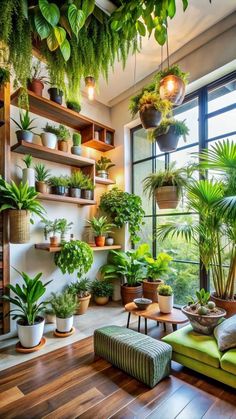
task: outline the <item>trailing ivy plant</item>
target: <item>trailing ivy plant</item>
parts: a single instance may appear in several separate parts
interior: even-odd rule
[[[89,245],[83,241],[77,240],[72,240],[72,241],[64,243],[62,248],[60,252],[55,253],[55,257],[54,258],[55,264],[59,267],[63,274],[67,273],[71,274],[76,270],[78,277],[80,277],[88,272],[92,265],[93,261],[93,253]]]
[[[140,197],[134,194],[131,194],[127,192],[124,192],[116,187],[108,192],[104,193],[101,197],[100,205],[100,209],[110,216],[112,221],[116,227],[120,228],[127,223],[130,235],[130,239],[132,243],[137,243],[140,239],[138,233],[143,225],[143,221],[144,211],[142,207],[142,201]]]

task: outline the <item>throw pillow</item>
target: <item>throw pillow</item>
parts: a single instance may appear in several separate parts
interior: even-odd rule
[[[218,347],[220,351],[224,351],[228,349],[236,347],[236,314],[228,319],[224,320],[222,323],[215,327],[214,332],[215,339],[217,340]]]

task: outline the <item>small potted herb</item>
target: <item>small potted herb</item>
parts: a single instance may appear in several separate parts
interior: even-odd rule
[[[65,125],[60,124],[57,130],[58,146],[58,150],[65,152],[68,152],[68,142],[70,139],[70,133],[69,129],[64,126]]]
[[[71,153],[75,155],[79,155],[80,157],[81,153],[81,134],[79,133],[73,133],[72,139],[73,143],[73,146],[71,148]]]
[[[49,238],[51,247],[55,247],[59,246],[60,242],[60,238],[55,234],[60,232],[60,225],[59,223],[60,219],[56,219],[53,221],[45,219],[41,220],[44,224],[44,235],[46,240],[48,239],[48,235],[52,234]]]
[[[170,314],[173,308],[173,289],[168,285],[160,285],[158,288],[158,301],[160,312],[168,314],[169,312]]]
[[[67,177],[63,176],[58,176],[60,177],[52,176],[54,177],[50,177],[48,182],[51,188],[51,191],[53,194],[65,196],[66,194],[66,189],[68,188],[69,180]]]
[[[109,158],[102,156],[96,163],[96,171],[98,176],[102,178],[107,179],[108,177],[108,173],[109,169],[115,166]]]
[[[83,172],[79,170],[73,172],[69,180],[69,193],[71,197],[77,198],[81,198],[81,190],[84,185],[85,179]]]
[[[168,99],[174,106],[180,105],[183,101],[185,96],[185,92],[186,84],[188,83],[188,79],[189,73],[183,72],[178,65],[174,65],[161,71],[155,76],[155,80],[157,84],[157,89],[159,89],[160,95],[162,99]]]
[[[68,222],[67,219],[63,218],[58,220],[58,231],[59,231],[61,235],[60,240],[61,238],[61,242],[66,241],[66,235],[71,229],[74,223],[72,222]]]
[[[19,113],[20,119],[20,123],[19,123],[14,119],[12,117],[13,122],[16,124],[19,129],[20,130],[16,131],[17,140],[20,141],[25,141],[31,143],[32,143],[33,139],[33,134],[34,136],[33,130],[37,127],[32,127],[32,123],[35,121],[35,117],[34,119],[30,119],[29,112],[28,110],[24,112],[25,113],[21,112]]]
[[[90,177],[85,175],[84,178],[84,183],[81,189],[82,189],[82,197],[83,199],[92,200],[93,198],[93,192],[95,188],[95,186],[91,178]]]
[[[90,283],[88,278],[84,278],[82,279],[81,279],[76,282],[70,284],[67,289],[68,292],[73,294],[76,295],[77,299],[77,306],[76,311],[75,313],[79,315],[85,314],[88,308],[91,297],[90,288]]]
[[[35,182],[36,191],[44,194],[48,192],[48,188],[47,181],[50,175],[50,170],[48,170],[46,169],[44,164],[38,163],[40,164],[36,164],[34,168],[35,170],[36,184]]]
[[[143,180],[144,188],[143,186],[144,193],[146,193],[150,200],[154,194],[156,199],[159,209],[175,209],[178,205],[181,195],[183,195],[183,190],[186,184],[187,178],[187,172],[183,169],[179,169],[175,167],[175,162],[173,162],[168,169],[164,170],[160,170],[156,173],[152,173]]]
[[[105,244],[105,236],[106,234],[111,232],[111,228],[115,226],[114,225],[108,222],[108,221],[106,216],[102,216],[98,218],[94,217],[90,220],[87,220],[87,221],[91,226],[93,230],[95,238],[95,243],[97,247],[103,247]]]
[[[65,292],[60,294],[52,293],[52,298],[48,301],[56,315],[56,330],[61,333],[67,333],[71,331],[73,326],[73,316],[75,312],[77,303],[76,297],[73,293]]]
[[[57,144],[57,134],[58,130],[56,126],[50,125],[48,122],[45,127],[43,129],[44,133],[41,134],[41,138],[43,146],[44,146],[51,149],[55,149]]]
[[[33,167],[32,169],[32,156],[30,155],[26,155],[23,160],[23,163],[24,161],[26,167],[22,169],[23,175],[22,180],[24,184],[27,183],[29,187],[35,187],[35,171]]]
[[[94,298],[94,301],[99,305],[106,305],[109,301],[109,297],[111,297],[113,292],[113,288],[112,284],[106,281],[102,281],[95,279],[91,284],[91,288],[90,288]]]
[[[0,68],[0,86],[4,85],[8,82],[10,82],[10,73],[9,69],[1,67]]]
[[[27,86],[29,90],[33,92],[37,95],[42,97],[42,93],[44,88],[44,83],[47,83],[47,77],[42,75],[42,70],[40,61],[38,61],[32,66],[31,71],[31,77],[28,81]]]
[[[159,126],[153,130],[152,134],[152,138],[157,141],[160,151],[165,152],[170,152],[176,150],[180,137],[184,137],[183,138],[186,143],[186,137],[189,133],[189,130],[187,126],[184,121],[180,121],[173,119],[163,119]]]
[[[50,100],[60,105],[62,105],[63,91],[56,87],[52,87],[48,89],[49,97],[50,95]]]
[[[172,257],[165,253],[158,254],[156,259],[149,257],[145,257],[145,262],[147,270],[147,279],[143,279],[143,297],[150,299],[154,302],[158,302],[158,290],[159,286],[165,282],[160,278],[164,275],[170,270],[169,264],[172,259]]]
[[[70,109],[78,113],[81,111],[81,106],[79,102],[74,100],[67,100],[66,104],[68,109]]]

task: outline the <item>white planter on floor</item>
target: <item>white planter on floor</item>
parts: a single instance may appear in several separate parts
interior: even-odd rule
[[[67,332],[71,331],[71,330],[73,326],[73,316],[71,316],[71,317],[63,319],[63,318],[56,317],[56,327],[57,331],[63,333],[63,332]]]
[[[24,168],[23,170],[22,168],[23,175],[22,180],[24,184],[28,182],[28,185],[31,187],[35,187],[35,170],[32,168]]]
[[[115,301],[120,301],[121,299],[121,289],[120,280],[118,279],[115,280],[114,279],[112,283],[113,287],[112,301],[117,302]]]
[[[55,134],[47,132],[41,134],[41,138],[43,146],[44,146],[48,148],[55,149],[57,145],[57,136]]]
[[[169,296],[165,296],[161,295],[158,294],[158,300],[159,308],[162,313],[166,313],[166,314],[171,312],[173,308],[173,303],[174,297],[173,295]]]
[[[37,323],[33,325],[24,325],[20,324],[20,321],[17,322],[18,334],[19,339],[21,344],[24,348],[31,348],[37,346],[40,342],[42,338],[43,334],[45,320],[41,316],[39,319],[39,323]]]

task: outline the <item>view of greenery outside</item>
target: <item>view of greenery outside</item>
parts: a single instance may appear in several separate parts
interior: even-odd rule
[[[157,240],[155,230],[157,226],[168,221],[181,222],[197,221],[198,214],[189,213],[187,199],[183,199],[176,210],[159,210],[155,202],[149,200],[143,193],[142,181],[147,175],[167,166],[175,160],[177,167],[188,166],[196,157],[192,154],[200,151],[199,136],[200,128],[199,115],[202,109],[199,99],[199,92],[174,110],[174,115],[177,119],[185,121],[190,130],[186,143],[181,139],[175,152],[161,155],[157,144],[151,144],[144,129],[140,126],[132,130],[133,192],[142,197],[145,213],[144,224],[140,235],[141,241],[149,244],[154,257],[160,252],[166,252],[173,257],[170,273],[164,278],[167,284],[171,285],[174,290],[174,301],[177,306],[186,304],[188,295],[195,296],[195,291],[200,287],[200,265],[198,248],[193,244],[186,243],[182,238],[169,238],[162,242]],[[216,87],[207,86],[203,88],[207,94],[207,101],[208,115],[206,113],[208,137],[200,140],[205,147],[209,147],[216,142],[236,135],[236,104],[234,109],[228,109],[227,107],[236,103],[236,82],[233,78],[228,82],[222,82]],[[225,262],[226,268],[228,263],[227,245],[225,251]],[[211,276],[208,272],[210,288],[212,289]],[[208,173],[209,178],[216,175],[213,173]]]

